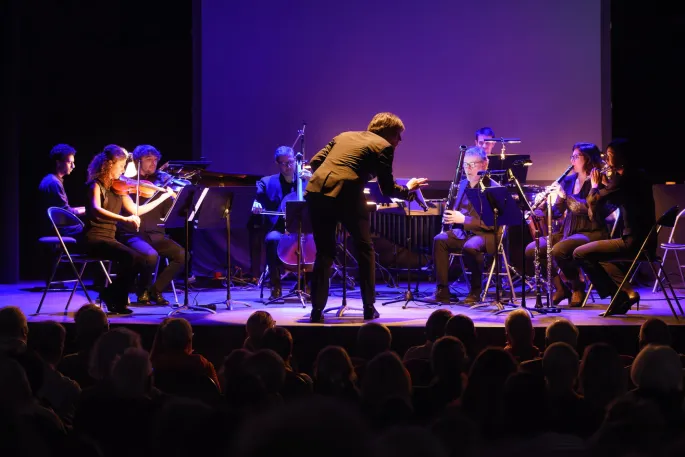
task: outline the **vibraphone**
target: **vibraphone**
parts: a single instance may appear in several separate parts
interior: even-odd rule
[[[397,245],[408,249],[415,253],[424,252],[427,248],[429,254],[432,250],[433,238],[442,230],[442,216],[446,200],[426,200],[428,211],[424,211],[416,202],[409,202],[409,206],[404,202],[377,205],[376,210],[371,212],[371,231]]]

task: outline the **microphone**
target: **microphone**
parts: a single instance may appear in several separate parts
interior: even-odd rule
[[[521,143],[521,139],[519,138],[488,138],[490,139],[485,139],[482,141],[487,142],[504,143],[513,144],[517,144]]]

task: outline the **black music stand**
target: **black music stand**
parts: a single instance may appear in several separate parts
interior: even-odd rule
[[[421,306],[437,306],[441,304],[435,301],[422,299],[415,296],[411,289],[411,268],[409,262],[407,262],[407,288],[404,294],[399,295],[390,301],[382,302],[381,305],[383,306],[404,301],[403,309],[407,308],[409,302],[413,302],[417,304],[421,303]],[[401,204],[405,214],[405,226],[407,237],[407,243],[409,251],[411,252],[412,245],[411,226],[410,221],[412,209],[411,211],[410,201],[404,201]],[[423,199],[420,188],[413,192],[415,192],[420,195],[414,198],[419,198]],[[418,254],[419,272],[421,267],[421,254],[420,251]],[[418,281],[417,283],[417,296],[418,294]],[[417,272],[417,278],[419,273]]]
[[[302,276],[302,254],[303,250],[302,243],[302,237],[303,233],[312,234],[311,221],[306,201],[300,201],[294,200],[292,201],[286,201],[286,230],[291,233],[297,233],[298,244],[297,245],[297,278],[296,289],[290,292],[284,296],[273,299],[264,303],[265,306],[276,302],[283,301],[287,298],[293,297],[297,297],[301,303],[303,308],[306,308],[305,301],[311,298],[302,288],[301,290],[303,280]]]
[[[514,307],[517,305],[501,301],[501,277],[500,250],[502,247],[503,236],[499,236],[499,231],[500,225],[514,226],[520,223],[520,211],[514,199],[509,193],[507,188],[503,186],[496,187],[470,188],[465,189],[466,195],[469,201],[479,215],[485,226],[494,226],[496,248],[495,253],[495,264],[496,280],[495,287],[496,291],[495,302],[491,303],[483,303],[473,305],[469,308],[474,309],[494,305],[500,311],[505,309],[505,306]]]
[[[167,316],[169,317],[179,312],[186,311],[201,311],[215,313],[214,309],[198,306],[189,305],[189,288],[188,284],[189,264],[189,258],[188,253],[190,248],[189,241],[189,222],[195,218],[202,204],[203,198],[196,198],[199,187],[192,185],[188,185],[182,188],[163,221],[164,228],[175,228],[184,227],[185,244],[184,255],[184,301],[183,305],[170,311]]]
[[[251,305],[245,302],[233,300],[231,297],[231,249],[230,226],[230,216],[233,199],[233,189],[224,187],[207,187],[203,192],[201,197],[205,201],[203,207],[199,214],[197,225],[197,229],[212,229],[225,228],[226,232],[227,251],[226,260],[227,264],[226,277],[226,298],[224,301],[212,303],[206,306],[215,306],[220,303],[224,303],[228,310],[232,310],[234,305],[243,305],[251,308]]]
[[[343,240],[342,244],[343,250],[343,256],[344,254],[342,269],[342,279],[343,283],[342,292],[342,301],[340,306],[326,309],[323,312],[323,314],[328,313],[335,312],[335,316],[339,318],[343,316],[345,312],[350,310],[357,311],[364,311],[359,308],[348,307],[347,304],[347,231],[343,225]]]
[[[511,186],[515,191],[518,198],[518,204],[521,215],[521,238],[523,241],[526,230],[525,215],[528,211],[533,219],[536,230],[536,247],[539,254],[539,236],[541,232],[540,221],[533,213],[532,208],[518,179],[511,169],[507,169],[507,179]],[[542,304],[540,288],[536,281],[536,304],[534,308],[527,308],[526,303],[526,284],[525,280],[526,270],[526,263],[525,256],[526,244],[522,242],[522,257],[523,261],[521,277],[524,279],[521,282],[521,303],[520,307],[525,310],[532,319],[535,312],[542,314],[559,313],[562,309],[551,306],[548,301],[548,309],[543,308]],[[498,314],[510,311],[510,308],[494,312]]]

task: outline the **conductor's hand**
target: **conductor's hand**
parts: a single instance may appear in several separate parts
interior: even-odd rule
[[[263,210],[262,204],[254,200],[252,208],[252,213],[254,214],[258,214],[262,212]]]
[[[137,230],[140,226],[140,220],[139,216],[133,215],[131,215],[124,218],[124,221],[133,225]]]
[[[413,191],[422,187],[424,187],[428,186],[428,179],[426,178],[413,178],[408,181],[406,185],[409,191]]]
[[[465,216],[461,212],[454,210],[445,210],[443,214],[443,224],[463,224],[465,220]]]

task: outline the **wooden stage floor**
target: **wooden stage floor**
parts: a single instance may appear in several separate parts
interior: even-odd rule
[[[216,303],[217,309],[216,315],[200,311],[183,311],[175,314],[187,319],[194,325],[223,326],[243,326],[251,313],[257,310],[268,310],[279,325],[288,327],[307,326],[317,327],[336,326],[359,326],[364,322],[360,311],[350,310],[342,317],[327,313],[323,324],[309,324],[308,319],[311,306],[303,308],[296,299],[289,299],[284,303],[265,306],[259,298],[260,292],[257,287],[232,287],[231,296],[235,303],[231,311],[225,306],[226,290],[218,288],[195,289],[191,287],[188,294],[189,304],[205,304]],[[585,308],[568,308],[562,301],[560,314],[535,315],[534,322],[535,327],[544,327],[559,317],[569,319],[578,326],[640,326],[648,317],[659,317],[671,325],[685,324],[685,317],[678,320],[673,316],[662,293],[652,293],[650,289],[643,287],[637,289],[641,296],[639,311],[634,308],[625,316],[599,317],[608,304],[608,300],[589,300]],[[376,321],[392,327],[423,327],[431,312],[441,307],[449,309],[456,314],[466,314],[472,318],[477,327],[503,327],[507,314],[496,315],[492,306],[479,309],[471,309],[458,303],[448,306],[426,305],[412,301],[404,308],[405,300],[383,306],[381,303],[403,296],[406,288],[391,288],[380,284],[377,289],[378,296],[376,306],[381,315]],[[66,315],[64,309],[69,291],[49,292],[39,315],[34,314],[41,297],[40,282],[26,282],[15,285],[0,285],[0,306],[15,305],[22,309],[31,322],[51,320],[69,324],[73,322],[74,312],[87,301],[82,291],[77,291]],[[173,308],[156,306],[138,306],[132,303],[133,314],[126,316],[110,316],[111,324],[136,325],[158,325]],[[348,292],[347,305],[353,308],[362,308],[358,287]],[[339,285],[328,300],[328,308],[341,305],[341,291]],[[432,284],[420,283],[418,297],[424,297],[432,293]],[[531,309],[535,302],[535,296],[527,293],[526,305]],[[184,293],[179,289],[178,296],[179,302],[184,303]],[[173,301],[173,293],[165,293],[166,298]],[[679,296],[683,293],[683,289],[675,289]],[[97,296],[97,292],[91,292],[93,298]],[[265,296],[270,294],[266,289]]]

